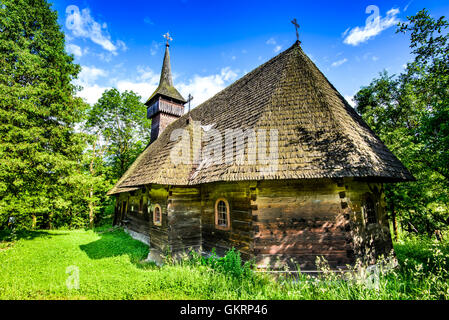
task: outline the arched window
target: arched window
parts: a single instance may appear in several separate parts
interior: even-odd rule
[[[161,226],[162,224],[162,210],[160,205],[159,204],[155,204],[154,208],[153,217],[153,221],[154,225]]]
[[[368,194],[367,194],[365,198],[364,208],[366,220],[367,220],[367,224],[372,224],[377,223],[377,216],[375,204],[372,196]]]
[[[230,228],[230,215],[229,204],[227,200],[223,198],[221,198],[216,200],[215,207],[215,225],[217,229],[225,230],[229,230]]]

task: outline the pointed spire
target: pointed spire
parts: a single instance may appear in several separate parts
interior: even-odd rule
[[[151,104],[151,101],[158,95],[175,100],[183,104],[187,102],[182,96],[176,89],[173,84],[170,61],[169,46],[168,40],[172,40],[168,34],[164,35],[167,40],[165,52],[161,73],[159,85],[155,92],[153,93],[147,101],[146,104],[147,105]]]
[[[167,43],[162,67],[160,81],[160,85],[164,84],[164,85],[173,87],[173,84],[171,70],[170,59],[169,48],[169,44]]]

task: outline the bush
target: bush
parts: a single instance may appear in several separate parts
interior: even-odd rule
[[[240,252],[234,248],[228,251],[224,257],[217,257],[214,247],[210,256],[206,258],[193,251],[190,253],[192,258],[191,260],[192,264],[206,266],[230,276],[237,278],[249,277],[253,276],[253,271],[252,269],[254,264],[252,261],[242,262]]]

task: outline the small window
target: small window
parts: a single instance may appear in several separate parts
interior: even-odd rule
[[[371,195],[367,195],[365,199],[364,209],[367,222],[367,224],[372,224],[377,223],[377,217],[375,205],[374,201]]]
[[[222,198],[221,198],[216,201],[215,206],[215,224],[217,229],[228,230],[230,229],[230,217],[229,204],[226,199]]]
[[[153,217],[153,221],[154,225],[161,226],[162,224],[162,210],[160,205],[159,204],[155,204],[154,208]]]

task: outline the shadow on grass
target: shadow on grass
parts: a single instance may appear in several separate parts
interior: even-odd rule
[[[15,240],[32,240],[36,238],[50,238],[54,236],[63,235],[65,234],[53,231],[43,230],[32,231],[22,230],[18,230],[20,231],[16,231]],[[0,230],[0,241],[10,241],[11,234],[11,230]]]
[[[100,239],[84,245],[80,245],[80,249],[86,253],[90,259],[101,259],[128,255],[131,262],[137,265],[141,265],[143,260],[148,256],[149,249],[148,246],[138,241],[133,239],[121,229],[117,229],[113,230],[108,230],[101,232],[96,232]]]

